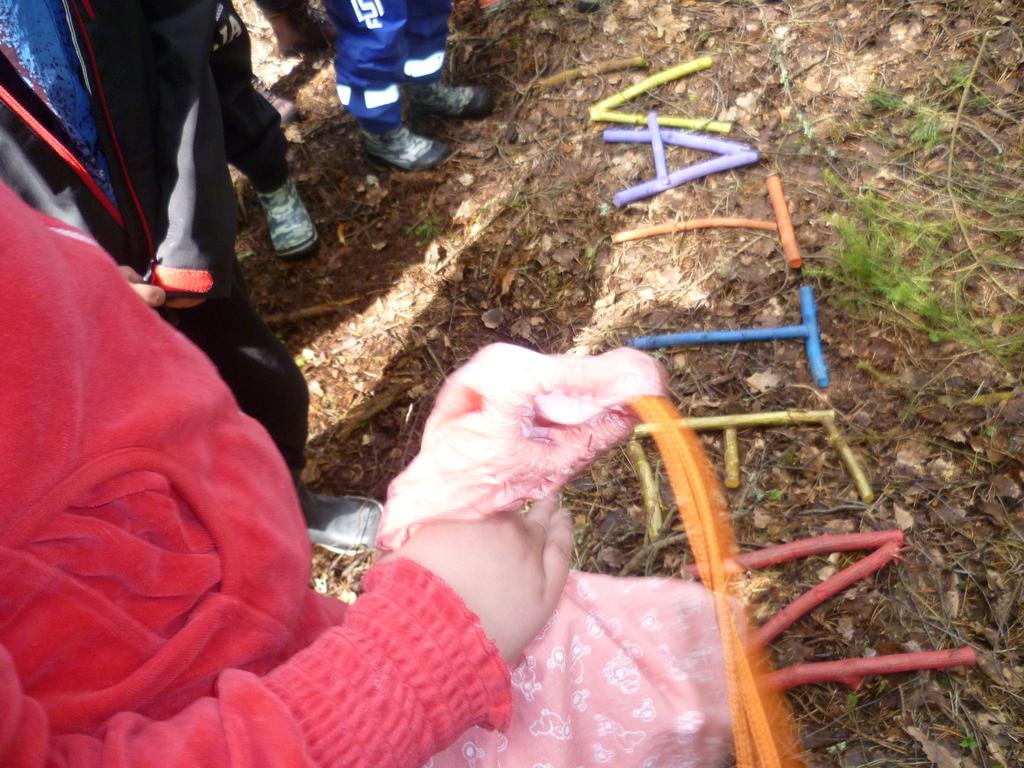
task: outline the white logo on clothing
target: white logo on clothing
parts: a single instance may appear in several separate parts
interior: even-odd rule
[[[359,23],[363,23],[369,29],[380,29],[382,26],[381,18],[384,13],[382,6],[381,0],[351,0],[351,4],[354,12]]]

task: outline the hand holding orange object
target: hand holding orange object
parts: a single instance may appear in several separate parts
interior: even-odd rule
[[[644,421],[656,423],[659,427],[653,434],[663,459],[701,579],[713,596],[721,637],[733,731],[737,768],[797,768],[803,765],[787,705],[779,693],[767,683],[771,665],[761,648],[748,646],[741,635],[734,607],[736,573],[726,565],[737,557],[737,548],[720,487],[696,434],[679,426],[680,415],[665,398],[645,396],[632,399],[629,403]]]

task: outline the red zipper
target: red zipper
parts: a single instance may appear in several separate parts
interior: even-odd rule
[[[49,145],[57,155],[67,163],[89,190],[99,201],[120,227],[124,228],[124,221],[120,212],[114,204],[101,189],[92,176],[70,149],[69,149],[17,101],[4,87],[0,84],[0,99],[40,137]]]
[[[92,5],[90,0],[81,0],[81,1],[90,21],[95,19],[95,13]],[[74,0],[69,0],[69,2],[74,2]]]
[[[149,251],[149,259],[155,258],[155,249],[153,239],[146,217],[131,180],[123,154],[119,144],[100,81],[99,72],[92,46],[76,4],[71,0],[70,4],[74,12],[81,36],[90,60],[93,74],[93,85],[95,86],[96,96],[102,108],[110,136],[130,195],[136,209],[146,240]],[[87,3],[87,8],[91,10],[87,0],[82,0]]]

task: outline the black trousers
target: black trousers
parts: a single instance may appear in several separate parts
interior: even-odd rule
[[[251,306],[247,290],[237,260],[234,265],[231,295],[225,298],[209,299],[199,306],[185,310],[167,310],[168,319],[209,357],[234,395],[242,411],[261,423],[267,430],[293,472],[301,471],[305,463],[304,450],[308,434],[308,416],[309,398],[307,384],[292,357]]]
[[[279,188],[286,182],[289,174],[287,159],[287,143],[282,132],[279,112],[254,90],[252,82],[251,43],[247,29],[228,0],[218,2],[214,49],[210,63],[221,107],[226,155],[229,162],[248,177],[258,191],[269,192]]]

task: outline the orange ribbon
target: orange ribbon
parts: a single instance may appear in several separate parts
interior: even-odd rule
[[[630,404],[642,420],[656,426],[652,434],[663,460],[701,580],[713,597],[720,632],[736,756],[736,768],[800,768],[804,767],[788,707],[782,695],[765,685],[767,677],[773,670],[764,651],[743,641],[735,609],[737,571],[726,566],[738,555],[735,539],[720,484],[695,433],[679,424],[681,416],[665,397],[643,396],[631,400]]]

